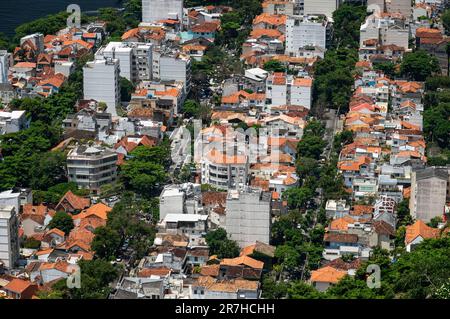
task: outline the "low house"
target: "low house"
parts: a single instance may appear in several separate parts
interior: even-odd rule
[[[36,233],[43,232],[45,228],[51,220],[55,213],[55,211],[50,209],[46,206],[42,204],[35,206],[31,204],[24,204],[23,207],[23,211],[21,215],[21,225],[25,236],[29,237],[30,236]]]
[[[240,279],[226,280],[219,280],[209,276],[201,276],[191,283],[189,290],[190,290],[190,299],[259,299],[260,296],[259,281],[253,281]]]
[[[90,199],[81,197],[76,195],[71,191],[69,190],[61,199],[54,209],[57,211],[63,211],[67,213],[78,213],[82,211],[84,209],[89,207],[90,205]]]
[[[440,234],[440,230],[438,229],[427,226],[423,221],[417,220],[414,224],[406,227],[405,242],[406,251],[411,252],[415,246],[419,244],[425,239],[429,239],[438,238]]]
[[[2,288],[6,293],[6,297],[13,299],[32,299],[38,289],[38,286],[30,281],[17,278],[13,278],[8,284]]]
[[[310,281],[311,283],[318,291],[323,292],[327,290],[331,286],[337,283],[344,277],[347,275],[347,271],[339,270],[329,266],[326,266],[311,272],[311,276]]]

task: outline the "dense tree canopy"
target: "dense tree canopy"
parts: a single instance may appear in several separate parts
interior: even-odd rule
[[[226,231],[222,228],[212,231],[208,232],[205,238],[207,243],[209,247],[209,255],[217,255],[218,258],[233,258],[239,256],[239,247],[235,241],[228,239]]]
[[[424,81],[431,75],[440,71],[439,63],[435,56],[431,56],[426,52],[422,50],[418,50],[418,51],[410,53],[406,53],[403,58],[400,68],[401,74],[407,77],[412,80],[419,81]]]
[[[50,229],[56,228],[62,231],[63,231],[67,236],[70,232],[74,227],[74,225],[72,217],[68,214],[64,212],[57,212],[52,219],[49,224],[48,227]]]

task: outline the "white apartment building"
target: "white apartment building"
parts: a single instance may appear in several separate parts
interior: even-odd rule
[[[8,73],[9,67],[13,65],[12,56],[12,55],[5,50],[0,50],[0,84],[7,83],[8,83]]]
[[[17,216],[16,210],[14,206],[10,205],[11,206],[4,206],[0,207],[0,263],[6,268],[14,268],[19,258],[19,239],[18,235],[19,223]]]
[[[376,40],[379,46],[390,45],[394,45],[408,49],[409,43],[409,37],[410,33],[409,26],[405,24],[404,20],[395,19],[387,17],[388,18],[380,18],[378,14],[373,14],[368,16],[365,22],[360,26],[360,49],[366,47],[366,40]]]
[[[142,22],[149,23],[154,23],[161,20],[170,19],[178,20],[182,21],[183,17],[183,0],[142,0]]]
[[[120,74],[119,60],[108,58],[107,59],[97,60],[87,62],[83,69],[83,77],[84,99],[89,100],[93,99],[99,102],[103,102],[107,104],[107,112],[112,114],[112,116],[117,116],[116,106],[120,105],[120,85],[119,78],[120,80],[119,72]]]
[[[184,85],[184,89],[186,94],[190,91],[191,79],[191,60],[189,56],[185,54],[178,52],[174,52],[169,49],[162,48],[162,50],[157,50],[153,52],[153,79],[163,81],[181,81]]]
[[[386,11],[390,13],[399,13],[403,15],[406,19],[410,19],[412,14],[412,1],[410,0],[385,0],[385,3]]]
[[[99,60],[105,58],[118,59],[120,66],[120,76],[125,78],[132,82],[136,82],[146,80],[150,80],[152,77],[152,49],[153,45],[149,43],[127,42],[111,42],[100,48],[96,53],[95,58]]]
[[[263,7],[263,12],[266,13],[273,15],[275,14],[290,15],[294,14],[296,5],[297,4],[293,1],[285,0],[287,1],[273,0],[265,0],[262,5]],[[296,2],[303,2],[303,0],[296,0]]]
[[[254,244],[258,241],[268,244],[270,239],[271,219],[271,194],[268,192],[264,192],[260,189],[252,188],[246,188],[241,191],[231,189],[228,193],[226,203],[226,230],[229,237],[237,242],[241,248]]]
[[[274,73],[269,75],[266,81],[266,108],[269,112],[272,107],[287,105],[298,105],[310,109],[312,101],[312,78],[298,78],[291,75],[286,75],[283,73]]]
[[[332,17],[333,12],[337,9],[342,1],[343,0],[304,0],[303,8],[304,12],[304,14],[321,14],[325,15],[329,18],[333,18]]]
[[[159,212],[160,214],[159,219],[162,220],[169,214],[180,214],[184,213],[185,201],[185,193],[178,187],[166,187],[160,195],[159,204]]]
[[[324,50],[327,46],[327,35],[330,31],[330,25],[326,17],[322,15],[309,15],[307,16],[288,16],[286,22],[286,45],[285,54],[292,56],[300,56],[300,49],[307,47],[318,47]]]
[[[248,156],[244,155],[228,155],[216,149],[211,149],[206,155],[202,156],[201,163],[201,176],[202,184],[208,184],[221,189],[236,188],[243,187],[247,183],[249,164]]]
[[[434,217],[443,215],[446,202],[449,177],[447,168],[428,167],[424,169],[413,171],[411,177],[411,192],[409,204],[410,214],[416,219],[428,222]]]
[[[28,127],[29,122],[26,117],[25,111],[14,111],[10,112],[0,111],[0,135],[17,132]]]
[[[98,146],[91,146],[79,145],[69,152],[67,158],[67,166],[68,178],[70,182],[74,182],[81,188],[86,188],[94,191],[98,191],[102,185],[110,183],[115,181],[117,177],[117,161],[118,157],[117,153],[112,150]]]

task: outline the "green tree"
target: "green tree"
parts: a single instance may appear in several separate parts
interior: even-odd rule
[[[208,232],[205,238],[209,248],[210,255],[216,255],[220,258],[233,258],[239,256],[239,247],[235,241],[228,239],[226,231],[222,228],[212,231]]]
[[[319,136],[307,136],[302,138],[297,147],[298,154],[303,157],[307,157],[312,158],[317,160],[320,156],[322,153],[326,144],[326,142]]]
[[[441,20],[445,29],[447,35],[450,34],[450,9],[448,9],[444,11],[444,12],[441,16]]]
[[[186,118],[195,117],[196,117],[199,115],[200,105],[197,101],[193,100],[186,100],[183,106],[183,112]]]
[[[314,193],[310,188],[305,187],[301,187],[299,188],[291,188],[283,192],[283,196],[287,201],[289,208],[294,209],[302,209],[306,208],[306,205],[308,201],[312,200]]]
[[[323,294],[319,292],[312,286],[302,281],[296,281],[291,283],[288,289],[288,298],[291,299],[317,299],[324,298],[324,294]]]
[[[266,62],[265,61],[263,68],[265,70],[269,72],[286,72],[286,66],[281,62],[277,60],[270,60]]]
[[[128,102],[131,100],[131,96],[134,92],[135,88],[132,82],[127,79],[123,77],[120,77],[120,86],[121,100],[124,101]]]
[[[67,236],[70,232],[74,227],[74,225],[72,217],[68,214],[64,212],[57,212],[52,219],[49,224],[48,227],[50,229],[56,228],[62,231],[63,231]]]
[[[435,56],[430,56],[427,52],[422,50],[419,50],[414,52],[405,54],[400,67],[400,71],[402,75],[407,77],[412,80],[419,81],[424,81],[430,76],[436,73],[440,72],[439,63]]]
[[[91,246],[96,255],[97,256],[104,259],[110,260],[114,258],[121,244],[121,239],[118,233],[114,230],[109,227],[97,227],[94,232],[95,236],[92,242]]]

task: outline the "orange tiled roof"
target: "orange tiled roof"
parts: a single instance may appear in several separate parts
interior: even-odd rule
[[[325,267],[319,269],[311,272],[311,282],[323,282],[330,283],[334,284],[338,282],[346,275],[347,275],[347,271],[339,270],[329,266],[325,266]]]
[[[63,200],[66,199],[74,209],[81,210],[89,206],[90,204],[90,199],[81,197],[76,195],[71,191],[69,190],[61,199],[57,206],[58,207]]]
[[[354,205],[350,214],[354,216],[361,216],[367,214],[371,214],[373,211],[373,207],[370,205]]]
[[[264,267],[264,263],[247,256],[242,256],[230,259],[226,258],[221,261],[220,265],[231,266],[244,265],[257,269],[261,269]]]
[[[348,225],[354,223],[356,220],[352,218],[349,216],[344,216],[344,217],[333,220],[330,224],[330,230],[342,230],[340,231],[348,230]]]
[[[258,39],[264,36],[271,38],[277,38],[283,35],[282,34],[280,31],[279,31],[275,29],[255,29],[251,31],[250,37]]]
[[[312,87],[312,83],[313,83],[312,79],[308,78],[296,78],[294,81],[294,85],[304,87]]]
[[[416,37],[423,38],[435,38],[442,39],[443,36],[442,35],[441,31],[437,29],[428,28],[424,27],[419,27],[421,28],[417,28],[416,33]]]
[[[417,220],[414,224],[406,227],[405,243],[408,244],[415,240],[418,236],[422,237],[424,239],[438,238],[439,236],[440,230],[438,229],[427,226],[422,220]]]
[[[214,32],[218,29],[219,25],[219,23],[213,22],[204,22],[204,23],[197,25],[193,25],[195,26],[191,27],[191,31],[197,33],[210,33]]]
[[[14,278],[4,287],[6,290],[14,292],[20,294],[22,293],[31,286],[33,285],[30,281],[26,280],[23,280],[18,278]]]
[[[352,161],[348,161],[340,162],[338,165],[340,170],[345,171],[359,171],[361,165],[365,164],[369,164],[371,163],[371,159],[369,157],[365,156],[361,156],[356,159],[357,160]]]
[[[14,65],[12,66],[15,68],[36,68],[36,63],[28,62],[20,62]]]
[[[286,24],[286,15],[271,15],[267,13],[263,13],[257,16],[256,16],[254,20],[253,21],[253,25],[261,23],[264,23],[277,26]]]
[[[136,37],[139,35],[139,28],[134,28],[125,32],[121,37],[122,40],[126,40],[131,38]]]
[[[94,205],[83,211],[79,214],[73,216],[73,219],[81,219],[93,216],[94,215],[104,220],[107,220],[107,216],[110,211],[112,211],[112,208],[102,203],[98,203]]]

